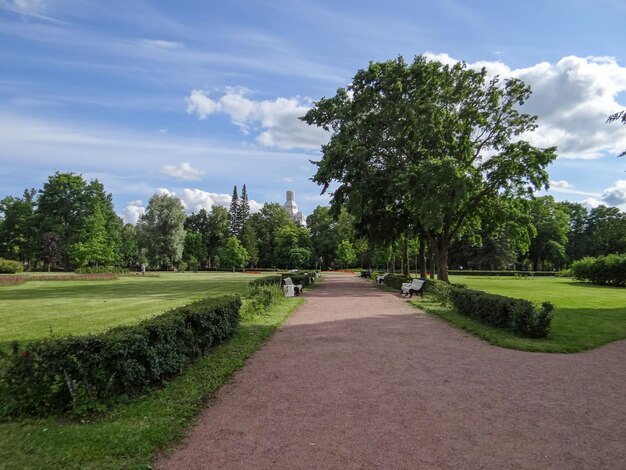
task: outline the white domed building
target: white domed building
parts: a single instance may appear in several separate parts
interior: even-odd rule
[[[304,216],[298,209],[295,199],[295,192],[289,189],[286,194],[287,199],[286,202],[283,206],[284,208],[289,214],[295,222],[302,226],[306,226],[306,221]]]

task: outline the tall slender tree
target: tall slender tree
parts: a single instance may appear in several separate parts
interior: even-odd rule
[[[241,239],[248,220],[250,216],[250,208],[248,194],[247,189],[245,183],[243,186],[238,208],[238,224],[240,225],[240,229],[239,238]]]
[[[231,236],[239,236],[241,233],[241,225],[239,216],[240,212],[240,200],[238,194],[237,187],[235,184],[233,191],[229,212],[229,232]]]

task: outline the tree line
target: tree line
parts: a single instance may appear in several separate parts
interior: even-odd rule
[[[154,194],[137,224],[124,224],[113,208],[112,197],[97,180],[87,182],[80,174],[58,172],[51,176],[41,190],[29,189],[20,197],[7,196],[0,201],[0,257],[20,261],[29,269],[73,269],[107,267],[138,269],[143,264],[152,269],[163,269],[302,268],[313,267],[320,268],[373,267],[392,271],[437,272],[437,249],[425,236],[401,237],[386,243],[361,235],[354,216],[342,207],[335,216],[330,207],[318,206],[307,218],[307,228],[296,224],[279,203],[268,203],[258,212],[251,215],[247,189],[244,184],[240,197],[235,185],[229,209],[218,205],[187,215],[180,200],[169,194]],[[595,256],[626,252],[626,215],[617,208],[602,206],[589,210],[579,203],[556,202],[550,195],[530,200],[526,238],[506,225],[495,231],[481,230],[457,238],[450,245],[449,261],[451,268],[480,269],[560,269],[585,256]]]

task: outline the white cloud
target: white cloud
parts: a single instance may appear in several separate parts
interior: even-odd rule
[[[550,186],[549,191],[562,193],[583,195],[587,196],[596,197],[594,198],[600,197],[600,194],[592,192],[577,190],[575,186],[568,182],[564,180],[557,181],[550,181]]]
[[[182,43],[178,42],[156,39],[142,39],[139,41],[142,46],[147,47],[158,49],[173,50],[181,49],[185,46]]]
[[[618,180],[615,185],[604,190],[601,198],[604,203],[611,206],[616,206],[626,204],[626,180]]]
[[[310,126],[298,119],[310,109],[310,103],[306,100],[302,100],[298,98],[284,98],[280,97],[274,100],[253,101],[247,97],[248,90],[241,88],[228,88],[225,94],[216,101],[208,97],[203,90],[193,90],[186,100],[188,105],[187,112],[191,114],[196,114],[199,119],[205,119],[209,115],[216,113],[224,113],[230,116],[231,122],[239,127],[244,134],[248,134],[252,128],[260,130],[255,140],[263,146],[285,149],[298,147],[318,149],[324,143],[328,141],[329,134],[323,130],[314,126]]]
[[[183,180],[197,180],[201,179],[201,176],[204,175],[205,171],[192,167],[190,163],[186,162],[181,162],[178,166],[170,165],[166,165],[161,168],[161,173]]]
[[[565,158],[590,159],[602,157],[607,153],[617,155],[626,147],[626,126],[613,125],[605,123],[608,115],[625,108],[615,100],[619,94],[626,91],[626,67],[619,65],[613,57],[585,57],[567,56],[553,64],[544,62],[523,69],[511,69],[503,62],[478,62],[467,65],[476,69],[486,67],[489,75],[499,75],[503,78],[517,77],[532,87],[532,96],[522,108],[524,112],[539,115],[539,126],[536,131],[523,137],[534,144],[542,147],[557,145],[559,156]],[[450,64],[457,61],[446,54],[427,54],[429,58]]]
[[[125,223],[129,223],[135,225],[139,219],[141,215],[145,214],[145,208],[141,200],[136,200],[129,202],[123,212],[122,216]]]
[[[565,189],[565,190],[574,188],[574,186],[568,182],[564,180],[561,180],[557,181],[550,181],[550,188],[553,189]]]
[[[166,188],[157,188],[155,193],[178,197],[180,199],[183,206],[188,213],[197,212],[202,209],[209,211],[215,205],[222,206],[228,208],[231,202],[231,195],[220,193],[213,193],[198,189],[185,188],[178,192],[172,191]],[[249,200],[250,209],[252,213],[258,212],[264,205],[254,200]]]
[[[603,202],[598,200],[594,198],[588,198],[586,199],[581,201],[581,204],[589,209],[593,209],[600,206],[604,204]]]

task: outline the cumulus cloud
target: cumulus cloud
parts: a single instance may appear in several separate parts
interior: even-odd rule
[[[129,202],[123,212],[122,216],[125,223],[129,223],[135,225],[139,219],[141,215],[145,214],[145,208],[141,200],[136,200]]]
[[[626,180],[618,180],[615,185],[604,190],[601,197],[602,201],[606,204],[612,206],[616,206],[626,204]]]
[[[618,155],[626,145],[626,126],[605,124],[608,115],[625,108],[616,101],[619,94],[626,91],[626,67],[619,65],[613,57],[585,57],[567,56],[555,63],[542,62],[527,68],[511,69],[501,61],[472,63],[467,66],[477,69],[485,66],[489,75],[498,75],[503,78],[516,77],[532,87],[532,96],[524,106],[524,112],[539,115],[539,128],[534,132],[523,137],[538,146],[558,146],[559,156],[566,158],[589,159],[602,157],[607,153]],[[450,64],[457,61],[446,54],[427,54],[429,58]]]
[[[178,197],[185,209],[188,213],[197,212],[202,209],[209,211],[215,205],[229,208],[231,201],[231,195],[220,193],[213,193],[198,189],[185,188],[177,192],[171,191],[166,188],[157,188],[156,193],[161,194]],[[258,212],[264,205],[254,200],[249,200],[250,209],[252,213]]]
[[[568,182],[564,180],[560,180],[558,181],[550,181],[550,188],[553,189],[573,189],[574,187],[573,185]]]
[[[581,204],[589,209],[593,209],[599,207],[599,206],[604,204],[603,202],[598,200],[594,198],[588,198],[581,201]]]
[[[559,180],[557,181],[551,180],[549,190],[553,192],[557,192],[562,193],[584,195],[589,196],[597,198],[600,197],[600,194],[576,189],[574,185],[564,180]]]
[[[181,162],[178,166],[170,165],[166,165],[161,168],[161,173],[183,180],[199,180],[203,174],[204,175],[205,171],[193,167],[187,162]]]
[[[310,109],[310,102],[296,98],[286,98],[280,97],[274,100],[253,101],[248,96],[248,90],[241,88],[228,88],[223,96],[216,100],[209,98],[203,90],[193,90],[186,98],[188,114],[194,114],[200,119],[205,119],[210,115],[216,113],[226,113],[230,118],[232,123],[238,126],[244,134],[249,134],[253,129],[258,132],[255,141],[264,146],[284,149],[293,148],[313,148],[317,149],[324,143],[328,141],[329,136],[327,132],[314,126],[309,126],[298,119]]]

